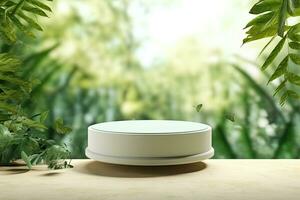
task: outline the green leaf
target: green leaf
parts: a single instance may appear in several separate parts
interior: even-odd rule
[[[29,29],[28,31],[28,27],[21,23],[19,19],[17,17],[13,16],[10,17],[18,29],[27,35],[34,38],[35,36]]]
[[[254,35],[249,35],[244,39],[243,40],[243,44],[253,41],[269,37],[273,37],[277,32],[277,28],[271,28],[267,29]]]
[[[64,125],[63,119],[60,118],[56,120],[54,126],[55,129],[57,133],[62,134],[66,134],[72,131],[72,130],[71,128]]]
[[[274,98],[283,88],[285,88],[287,80],[286,78],[285,80],[283,80],[275,90],[274,95],[273,93]]]
[[[260,56],[265,50],[272,42],[276,37],[277,36],[273,36],[269,41],[263,48],[260,52],[258,56]]]
[[[21,151],[21,157],[22,159],[26,164],[29,169],[33,168],[32,167],[32,165],[31,165],[29,157],[27,155],[24,151]]]
[[[11,84],[17,86],[18,86],[24,90],[25,92],[29,93],[31,90],[31,86],[29,82],[26,82],[19,77],[14,76],[10,75],[2,75],[0,72],[0,80]]]
[[[0,124],[0,135],[4,136],[5,135],[11,135],[11,134],[7,128],[8,127],[3,126],[5,125]]]
[[[294,16],[296,14],[295,9],[296,9],[295,6],[295,1],[293,0],[288,0],[288,8],[287,6],[288,10],[288,13],[292,16]]]
[[[229,113],[229,112],[225,114],[225,118],[230,121],[233,122],[235,122],[235,118],[236,118],[234,113]]]
[[[3,102],[0,102],[0,110],[9,111],[7,112],[16,113],[17,111],[17,106]]]
[[[31,164],[34,165],[40,164],[42,161],[42,156],[44,153],[43,152],[40,154],[34,154],[30,156],[29,157]]]
[[[32,128],[36,129],[40,131],[42,131],[48,128],[43,124],[38,121],[35,121],[28,118],[23,117],[22,119],[22,123],[26,126],[30,128]]]
[[[36,0],[25,0],[28,2],[33,5],[37,6],[44,10],[46,10],[51,12],[52,11],[50,7],[49,6],[45,4],[40,1]]]
[[[249,13],[252,14],[260,14],[265,12],[278,10],[280,6],[280,0],[263,0],[261,1],[260,1],[254,5],[251,9]]]
[[[249,22],[244,28],[245,29],[253,25],[264,24],[266,23],[271,19],[275,12],[268,12],[270,13],[263,14],[256,17]]]
[[[49,111],[44,111],[46,112],[41,113],[40,118],[40,122],[43,123],[44,123],[49,113]]]
[[[61,159],[65,159],[68,158],[69,154],[68,150],[63,146],[59,145],[52,145],[52,146],[46,149],[45,155],[45,159],[49,161],[54,160],[58,159],[57,158]]]
[[[48,17],[48,16],[42,9],[35,7],[30,6],[28,5],[24,5],[23,7],[23,11],[24,10],[33,14],[39,15],[44,17]]]
[[[278,33],[279,36],[283,37],[284,35],[285,28],[285,24],[287,16],[287,0],[282,0],[282,2],[279,15]]]
[[[293,25],[290,29],[287,34],[288,38],[292,40],[293,41],[295,41],[300,42],[300,35],[298,34],[300,31],[300,23]]]
[[[300,76],[299,76],[296,74],[289,72],[288,72],[286,76],[289,82],[296,85],[300,86]]]
[[[3,53],[5,54],[0,54],[0,72],[16,72],[17,69],[18,71],[21,62],[19,61],[21,60],[19,60],[13,56],[9,54]]]
[[[286,70],[287,70],[288,62],[289,57],[287,55],[280,63],[275,71],[271,76],[268,82],[269,84],[272,81],[285,74]]]
[[[1,18],[0,16],[0,35],[6,44],[14,44],[16,42],[17,38],[15,30],[13,24],[9,18]]]
[[[269,30],[273,30],[277,29],[277,26],[274,22],[273,24],[271,19],[271,22],[266,24],[253,25],[246,33],[247,34],[250,36],[256,36],[258,34],[262,33],[267,30],[267,31]]]
[[[292,98],[299,99],[300,97],[300,95],[294,91],[290,90],[288,90],[284,92],[280,99],[280,104],[282,107],[285,103],[287,99],[288,98]]]
[[[298,23],[292,26],[290,32],[289,30],[289,34],[296,34],[300,32],[300,23]]]
[[[286,39],[286,37],[285,37],[281,39],[273,50],[268,57],[264,63],[261,68],[263,69],[261,70],[264,70],[272,63],[283,47]]]
[[[300,43],[298,42],[289,42],[289,47],[296,50],[300,50]]]
[[[300,55],[291,53],[290,55],[289,53],[289,56],[291,59],[293,63],[300,65]]]
[[[196,111],[199,112],[200,112],[201,108],[202,110],[203,104],[198,104],[196,107]]]
[[[33,19],[27,16],[21,12],[17,14],[19,15],[19,16],[29,24],[29,26],[30,26],[35,29],[41,31],[43,30],[41,26]]]
[[[25,0],[20,0],[19,3],[16,4],[14,10],[12,11],[12,15],[15,15],[23,6],[25,2]]]
[[[289,34],[288,37],[290,39],[293,41],[300,42],[300,35],[298,34]]]
[[[289,95],[288,91],[285,91],[282,95],[280,99],[280,104],[282,107],[285,103]]]
[[[300,95],[294,91],[290,90],[286,91],[288,92],[288,96],[291,98],[299,99],[300,97]]]
[[[272,17],[267,23],[263,24],[263,28],[260,30],[263,31],[267,29],[277,28],[278,26],[278,20],[279,16],[277,12],[275,12]],[[283,28],[285,28],[284,26]]]

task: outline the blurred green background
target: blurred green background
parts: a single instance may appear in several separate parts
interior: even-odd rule
[[[28,110],[34,114],[42,110],[49,110],[49,117],[46,123],[52,125],[56,118],[63,118],[73,129],[72,134],[65,136],[56,136],[51,128],[45,133],[48,137],[67,144],[71,150],[73,158],[85,158],[84,151],[87,144],[87,127],[93,123],[116,120],[135,119],[163,119],[186,120],[208,123],[213,127],[213,143],[216,153],[214,158],[300,158],[300,131],[300,119],[299,102],[289,100],[284,107],[280,107],[277,99],[271,96],[277,83],[267,85],[268,72],[260,72],[259,65],[265,56],[256,57],[266,40],[241,47],[244,34],[243,27],[252,16],[247,13],[254,1],[223,0],[209,1],[187,0],[58,0],[53,7],[53,13],[49,19],[43,19],[44,32],[39,34],[36,39],[25,38],[27,44],[19,44],[15,49],[23,58],[25,63],[23,76],[33,79],[37,78],[41,81],[33,89],[33,100],[27,103]],[[199,113],[195,108],[199,104],[204,104]],[[0,48],[8,48],[4,45]]]

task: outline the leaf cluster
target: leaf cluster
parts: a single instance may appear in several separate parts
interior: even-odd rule
[[[51,8],[44,2],[49,1],[53,1],[51,0],[0,0],[0,34],[3,40],[7,43],[11,44],[17,41],[17,32],[18,30],[27,35],[33,37],[35,36],[31,29],[34,29],[39,31],[43,30],[37,21],[36,16],[48,17],[47,12],[51,12]]]
[[[287,24],[288,19],[300,16],[300,0],[260,0],[251,8],[250,13],[256,15],[258,15],[245,26],[247,37],[242,41],[245,43],[265,38],[271,38],[262,50],[261,53],[272,43],[276,42],[275,38],[280,38],[280,39],[275,46],[264,62],[261,67],[262,71],[268,69],[274,61],[280,57],[283,57],[269,78],[269,83],[280,78],[280,83],[275,90],[274,95],[280,95],[280,104],[283,105],[289,97],[299,99],[300,95],[296,90],[299,85],[300,87],[300,76],[295,72],[290,69],[290,66],[295,65],[300,65],[300,56],[299,52],[300,48],[300,23],[289,25]],[[283,51],[286,47],[287,51]]]

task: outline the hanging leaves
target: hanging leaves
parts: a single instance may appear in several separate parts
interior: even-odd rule
[[[293,0],[260,0],[250,9],[250,14],[258,15],[245,26],[247,37],[242,41],[245,43],[265,38],[272,37],[262,50],[260,54],[272,43],[274,42],[276,38],[280,38],[279,42],[275,46],[264,62],[261,67],[262,70],[266,70],[272,64],[280,57],[284,57],[279,64],[276,65],[275,69],[269,79],[268,83],[280,78],[282,80],[275,90],[274,95],[281,94],[280,103],[282,106],[288,98],[299,98],[298,92],[296,91],[297,87],[289,87],[292,86],[299,86],[299,76],[291,72],[289,68],[290,64],[300,65],[300,54],[296,51],[300,50],[300,23],[288,26],[286,21],[290,18],[300,16],[299,9],[300,11],[300,4]],[[290,48],[289,52],[286,48]]]

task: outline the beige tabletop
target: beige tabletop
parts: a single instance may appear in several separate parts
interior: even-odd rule
[[[94,200],[163,200],[167,199],[182,200],[186,199],[195,200],[205,200],[214,199],[231,200],[235,199],[264,200],[276,200],[282,199],[287,200],[300,199],[300,160],[209,160],[193,164],[177,166],[151,167],[135,167],[114,165],[106,164],[90,160],[73,160],[74,169],[69,169],[54,171],[47,170],[45,166],[36,167],[29,172],[24,166],[12,167],[0,167],[0,200],[37,200],[48,199],[75,200],[79,199]]]

